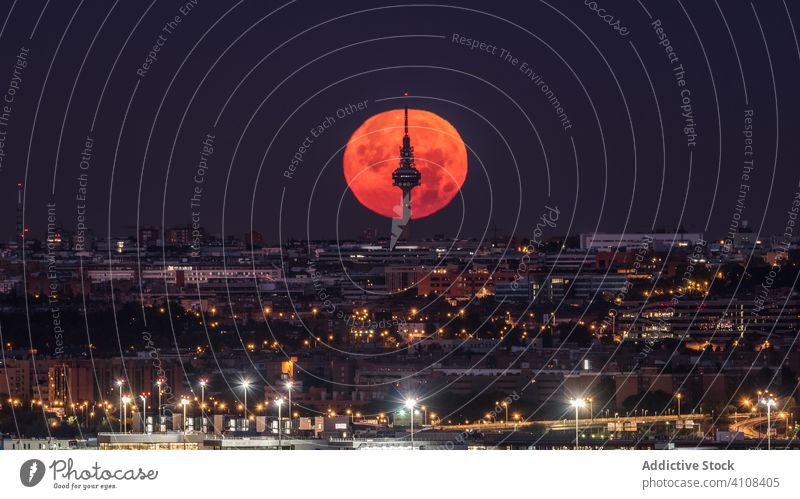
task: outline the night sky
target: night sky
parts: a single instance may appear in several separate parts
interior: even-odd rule
[[[273,242],[290,238],[355,238],[369,226],[388,236],[391,223],[361,206],[346,187],[342,171],[342,149],[353,131],[372,114],[405,105],[435,112],[457,127],[469,150],[469,173],[461,194],[443,211],[413,223],[414,236],[477,237],[496,226],[498,233],[528,237],[547,205],[562,212],[550,235],[682,228],[724,236],[736,211],[761,235],[782,232],[800,178],[797,122],[800,54],[792,23],[800,20],[800,6],[782,0],[744,1],[656,1],[452,2],[449,6],[368,1],[158,1],[1,0],[0,5],[0,94],[15,93],[0,122],[0,226],[4,240],[14,237],[17,181],[25,181],[25,224],[40,238],[47,224],[47,203],[55,203],[59,224],[73,231],[77,223],[81,173],[85,173],[86,223],[98,237],[134,233],[137,225],[177,225],[191,222],[193,210],[210,233],[240,236],[252,227]],[[365,101],[367,109],[342,116],[310,145],[291,180],[283,174],[312,128],[347,105]],[[201,155],[207,163],[198,208],[189,206]],[[752,114],[752,156],[745,155],[745,114]],[[488,44],[486,51],[453,41],[454,34]],[[744,162],[753,159],[745,196],[740,195]],[[571,125],[566,128],[548,97],[557,98]],[[211,134],[214,153],[203,155],[203,143]],[[90,159],[80,163],[90,137]],[[156,61],[146,61],[155,44]],[[529,67],[539,78],[524,74]]]

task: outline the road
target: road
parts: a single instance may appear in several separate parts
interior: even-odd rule
[[[758,416],[756,417],[749,418],[743,421],[731,424],[730,429],[732,431],[742,432],[746,438],[766,438],[766,433],[760,431],[760,426],[767,424],[767,416]]]
[[[594,418],[586,418],[578,419],[579,428],[598,427],[608,427],[609,422],[626,426],[665,423],[671,423],[691,420],[695,422],[712,418],[709,414],[691,414],[682,416],[672,415]],[[503,422],[465,424],[455,425],[439,425],[433,427],[437,429],[467,430],[472,429],[499,430],[541,426],[551,430],[561,430],[575,428],[575,419],[566,418],[557,420],[540,420],[515,422],[511,420],[507,423]]]

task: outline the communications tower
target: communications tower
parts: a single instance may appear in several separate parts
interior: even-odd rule
[[[400,188],[402,192],[402,202],[400,217],[393,219],[390,249],[393,249],[400,237],[404,235],[408,238],[408,233],[407,226],[411,218],[411,193],[412,189],[420,185],[421,174],[415,165],[413,150],[408,131],[408,107],[405,105],[404,114],[404,133],[400,150],[400,166],[392,173],[393,185]]]

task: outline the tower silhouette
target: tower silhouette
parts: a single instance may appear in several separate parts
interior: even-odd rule
[[[403,236],[408,237],[408,231],[407,227],[411,218],[411,193],[412,189],[420,184],[421,175],[415,164],[413,149],[408,132],[408,107],[405,105],[404,114],[404,134],[400,151],[400,166],[393,172],[392,177],[394,186],[399,187],[402,191],[401,211],[400,218],[393,218],[392,230],[390,248],[393,249],[399,239]]]

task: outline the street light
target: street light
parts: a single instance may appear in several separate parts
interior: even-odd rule
[[[586,401],[582,399],[572,399],[571,404],[575,409],[575,445],[577,450],[579,446],[579,412],[580,408],[586,407]]]
[[[119,402],[120,412],[120,424],[121,426],[122,422],[123,416],[122,410],[123,412],[122,395],[122,387],[124,383],[124,379],[120,379],[116,381],[116,382],[119,392],[119,398],[120,404]],[[120,426],[120,431],[122,430],[122,427]]]
[[[282,450],[282,423],[281,410],[283,403],[283,398],[279,397],[276,401],[276,405],[278,406],[278,426],[279,446],[279,450]]]
[[[292,418],[292,392],[293,384],[291,380],[290,379],[286,381],[286,385],[288,396],[288,408],[287,406],[290,422]],[[291,435],[292,427],[290,423],[290,428],[289,430]]]
[[[681,403],[682,395],[681,393],[677,393],[676,395],[677,405],[677,411],[678,419],[682,418],[681,417]]]
[[[416,400],[410,398],[405,401],[405,406],[409,409],[410,413],[410,418],[411,424],[410,428],[411,446],[411,450],[414,450],[414,409],[416,405]]]
[[[501,404],[502,408],[503,406],[505,410],[505,425],[508,425],[508,403],[507,401],[503,401]]]
[[[204,413],[205,401],[204,403],[205,397],[205,388],[208,383],[208,378],[201,378],[199,383],[201,388],[201,406],[200,404],[201,412],[201,429],[204,424],[205,418]]]
[[[241,385],[243,389],[244,394],[243,403],[244,401],[243,409],[244,417],[246,422],[248,421],[247,416],[248,418],[247,411],[247,392],[250,385],[250,382],[247,380],[242,380]],[[250,422],[246,423],[248,428],[249,428],[249,423]]]
[[[181,403],[183,407],[183,429],[184,437],[187,433],[187,407],[190,403],[189,399],[185,397],[181,399]]]
[[[768,450],[771,450],[771,407],[776,406],[776,401],[771,397],[767,399],[761,399],[761,403],[767,407],[767,419],[768,425],[767,434],[768,446]]]
[[[144,394],[139,395],[143,402],[142,413],[142,433],[147,433],[146,430],[146,410],[147,398],[146,394],[142,393]]]
[[[163,383],[164,385],[165,379],[160,377],[156,381],[157,391],[158,389],[158,398],[157,409],[158,415],[157,422],[159,430],[160,431],[161,420],[162,414],[161,406],[162,388]]]
[[[121,397],[122,406],[123,404],[125,408],[121,407],[123,416],[123,433],[127,433],[127,404],[131,401],[130,397],[126,396]]]

